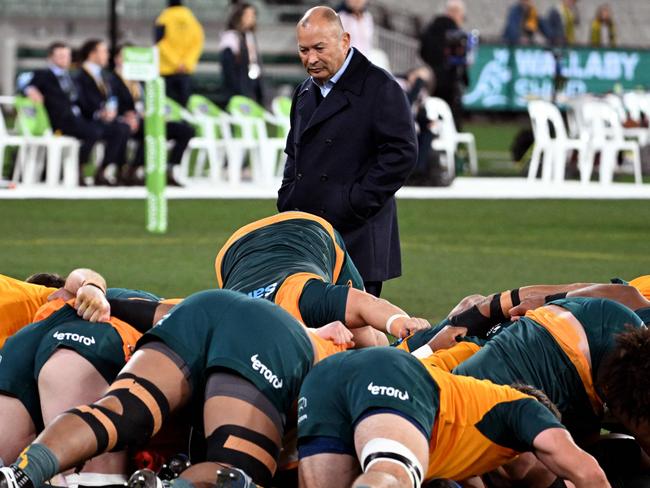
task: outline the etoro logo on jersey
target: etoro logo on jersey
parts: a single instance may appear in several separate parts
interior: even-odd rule
[[[267,298],[273,293],[274,293],[277,287],[277,282],[258,288],[246,294],[252,298]]]
[[[279,378],[265,365],[258,359],[258,354],[254,354],[250,359],[254,370],[259,372],[275,389],[280,389],[283,385],[283,380]]]
[[[67,340],[80,343],[89,346],[95,344],[95,338],[91,336],[91,337],[80,335],[76,333],[67,333],[55,331],[53,335],[55,339],[60,341]]]
[[[408,391],[403,392],[395,387],[380,386],[374,385],[371,381],[367,388],[369,392],[373,395],[379,395],[393,397],[405,401],[409,399]]]

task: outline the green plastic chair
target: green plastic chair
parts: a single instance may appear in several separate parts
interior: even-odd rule
[[[164,113],[164,117],[166,121],[177,122],[182,121],[187,119],[184,116],[184,109],[179,103],[172,99],[168,97],[165,98]]]
[[[46,179],[46,184],[50,186],[58,186],[61,182],[61,173],[63,169],[63,185],[70,187],[78,185],[78,178],[79,172],[78,163],[79,141],[72,137],[53,134],[48,114],[43,104],[35,102],[26,97],[16,96],[15,103],[17,118],[16,125],[20,133],[26,138],[27,144],[26,156],[22,167],[16,166],[13,177],[14,181],[22,179],[23,183],[32,184],[40,181],[44,165],[47,164]],[[43,147],[46,153],[45,162],[39,157],[39,151]]]
[[[46,109],[42,103],[37,103],[26,97],[18,95],[15,99],[15,104],[18,120],[17,126],[22,136],[29,136],[40,137],[52,134],[52,127]]]
[[[242,138],[256,141],[258,145],[259,163],[258,168],[253,167],[254,172],[253,179],[264,184],[269,184],[282,170],[284,159],[284,149],[286,142],[283,123],[252,99],[239,95],[231,97],[227,105],[227,110],[240,125],[242,132]]]
[[[274,98],[272,104],[273,112],[278,116],[290,117],[292,102],[291,98],[286,96],[279,96]]]
[[[206,97],[201,95],[196,94],[190,96],[187,107],[191,113],[197,117],[206,117],[214,119],[218,119],[224,116],[225,112],[219,107]],[[197,135],[204,137],[210,135],[212,135],[217,138],[223,138],[219,124],[213,124],[214,134],[208,134],[205,125],[197,123],[195,126],[197,131]]]
[[[290,127],[290,117],[292,102],[291,98],[284,96],[278,96],[273,99],[272,104],[272,109],[275,116],[282,125],[279,126],[278,135],[286,138],[288,135]]]
[[[196,136],[191,139],[184,154],[180,165],[181,179],[189,179],[192,172],[194,179],[202,179],[206,170],[206,162],[210,165],[207,167],[209,179],[213,182],[221,182],[221,169],[224,163],[226,150],[222,136],[223,131],[219,123],[215,123],[213,114],[224,113],[219,108],[206,98],[199,95],[192,95],[188,101],[187,109],[167,96],[165,103],[165,120],[172,122],[184,121],[191,124],[195,128]],[[195,150],[195,157],[192,155]]]

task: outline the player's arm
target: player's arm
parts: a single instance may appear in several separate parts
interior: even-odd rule
[[[650,306],[650,302],[635,288],[631,286],[622,284],[583,284],[584,286],[563,292],[544,296],[540,295],[532,296],[523,301],[517,306],[512,308],[509,312],[510,315],[524,315],[527,311],[538,307],[554,299],[578,297],[597,298],[606,298],[620,303],[634,310]]]
[[[375,329],[392,335],[399,338],[405,337],[416,331],[430,327],[429,322],[425,319],[411,317],[401,309],[386,300],[375,297],[361,290],[350,288],[348,292],[345,310],[345,323],[350,328],[363,327],[369,325]]]
[[[110,316],[110,306],[106,298],[106,281],[100,274],[92,270],[84,268],[80,268],[72,271],[66,279],[64,287],[48,297],[48,300],[59,298],[66,300],[74,298],[75,300],[74,308],[77,310],[77,314],[85,320],[96,322],[107,321]]]
[[[610,487],[606,475],[593,457],[578,447],[565,429],[559,428],[551,428],[543,431],[536,436],[533,441],[536,456],[554,473],[559,477],[570,481],[575,484],[576,488],[583,488]]]
[[[139,331],[143,333],[149,330],[175,306],[175,303],[158,302],[150,300],[113,298],[109,300],[111,308],[111,315],[127,323]]]
[[[519,310],[517,306],[523,303],[530,304],[540,302],[537,306],[556,298],[563,298],[568,291],[592,285],[583,283],[561,285],[536,285],[523,287],[492,294],[481,299],[479,295],[471,295],[463,299],[452,311],[449,317],[451,324],[457,327],[466,327],[466,335],[484,338],[493,326],[507,321],[518,313],[513,313]]]

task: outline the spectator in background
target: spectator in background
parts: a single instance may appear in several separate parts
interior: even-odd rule
[[[83,117],[88,121],[94,122],[107,140],[104,150],[104,158],[95,175],[95,185],[105,185],[112,186],[117,182],[108,179],[105,173],[106,167],[112,163],[117,165],[119,176],[126,162],[126,153],[127,143],[131,130],[129,125],[118,118],[118,109],[117,100],[113,93],[111,80],[112,76],[109,72],[104,71],[109,62],[109,53],[106,43],[98,39],[92,39],[85,42],[80,50],[81,68],[76,77],[77,86],[79,91],[79,104]]]
[[[403,79],[398,79],[407,96],[415,119],[418,144],[418,156],[416,166],[407,180],[407,186],[447,186],[451,181],[441,167],[438,153],[434,151],[432,145],[434,138],[432,122],[428,117],[425,107],[425,102],[435,85],[435,78],[431,69],[426,66],[420,66],[409,71]]]
[[[577,7],[577,0],[562,0],[559,4],[550,8],[546,18],[542,25],[543,32],[548,41],[551,46],[562,46],[575,44],[576,40],[576,28],[579,23],[579,17]]]
[[[161,12],[155,23],[155,39],[159,50],[160,62],[160,74],[164,77],[167,95],[182,105],[185,106],[191,94],[191,75],[195,70],[203,49],[204,33],[201,25],[195,17],[190,9],[182,5],[182,0],[168,0],[168,7]]]
[[[504,31],[502,37],[504,42],[510,45],[530,45],[534,44],[534,35],[540,31],[539,19],[537,10],[532,0],[521,0],[509,9]]]
[[[591,24],[590,35],[590,44],[593,46],[604,46],[615,47],[617,44],[617,40],[616,27],[613,18],[611,8],[608,4],[603,4],[598,7],[595,17]]]
[[[344,30],[350,34],[351,42],[351,46],[358,50],[367,57],[370,57],[374,46],[374,21],[372,15],[367,9],[367,0],[345,0],[337,10],[343,26]]]
[[[421,39],[420,54],[422,58],[434,71],[436,82],[432,95],[443,99],[448,103],[454,116],[454,120],[458,130],[462,130],[462,96],[464,88],[468,84],[466,51],[467,47],[467,36],[462,30],[465,18],[465,6],[463,0],[447,0],[445,13],[434,18],[432,22],[426,27]]]
[[[231,13],[227,23],[227,29],[221,36],[219,47],[223,78],[223,94],[225,104],[233,95],[243,95],[263,104],[264,100],[262,77],[261,59],[255,35],[256,23],[256,8],[251,4],[238,2],[233,5]]]
[[[137,143],[137,148],[131,162],[125,166],[121,178],[123,184],[130,185],[140,185],[145,182],[136,175],[137,169],[143,167],[145,158],[144,129],[143,115],[144,111],[142,85],[136,81],[124,79],[122,75],[123,60],[122,51],[126,46],[119,46],[114,59],[115,70],[113,80],[113,91],[118,103],[118,114],[121,120],[128,124],[131,130],[131,136]],[[166,126],[166,139],[174,142],[168,160],[167,184],[171,186],[181,186],[174,177],[172,168],[179,164],[190,140],[195,134],[194,128],[185,122],[179,122],[167,121]]]
[[[54,42],[48,47],[47,68],[22,75],[18,81],[18,88],[21,93],[38,103],[44,103],[54,131],[61,134],[74,137],[81,141],[79,157],[80,166],[86,162],[94,145],[98,140],[103,139],[110,147],[122,145],[122,134],[118,131],[105,131],[99,123],[87,120],[82,116],[79,104],[79,92],[69,72],[71,61],[71,48],[63,42]],[[80,171],[80,185],[86,184]],[[110,155],[105,154],[105,159]]]

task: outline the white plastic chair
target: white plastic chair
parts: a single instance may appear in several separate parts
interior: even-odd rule
[[[466,132],[460,134],[457,130],[450,107],[444,100],[436,97],[430,97],[425,100],[424,105],[428,119],[437,124],[438,131],[432,143],[432,148],[436,151],[441,151],[445,153],[448,174],[452,177],[455,175],[455,155],[459,144],[466,144],[470,160],[470,170],[472,174],[477,174],[478,170],[476,147],[474,135]]]
[[[642,184],[640,153],[639,145],[637,141],[628,140],[624,139],[623,128],[617,113],[607,102],[589,102],[582,107],[583,113],[583,119],[589,123],[588,129],[590,133],[589,146],[589,153],[584,171],[580,178],[584,181],[589,181],[593,168],[593,162],[596,154],[600,153],[599,179],[602,184],[608,184],[612,182],[617,163],[617,155],[623,151],[631,152],[633,169],[636,184]]]
[[[256,145],[250,149],[252,174],[254,182],[265,185],[272,184],[274,178],[282,170],[285,156],[284,151],[286,144],[286,137],[272,135],[268,129],[273,129],[283,131],[285,127],[284,122],[266,110],[252,99],[239,95],[235,95],[229,100],[227,108],[231,115],[231,121],[239,127],[242,143],[249,147],[251,143]]]
[[[642,119],[642,112],[639,102],[639,98],[636,92],[625,92],[622,97],[612,94],[607,94],[603,100],[615,110],[621,125],[629,119],[635,122],[640,123]],[[646,145],[650,138],[650,129],[643,127],[622,127],[623,137],[625,138],[638,140],[639,145]]]
[[[535,100],[528,103],[528,110],[531,120],[535,140],[534,147],[528,174],[528,181],[534,180],[542,163],[542,180],[546,182],[554,181],[559,182],[564,181],[567,156],[568,151],[577,151],[578,161],[578,168],[581,174],[587,165],[586,161],[588,146],[588,138],[586,134],[581,134],[580,138],[569,138],[561,113],[556,106],[548,102],[540,100]],[[553,127],[553,134],[550,132]]]

